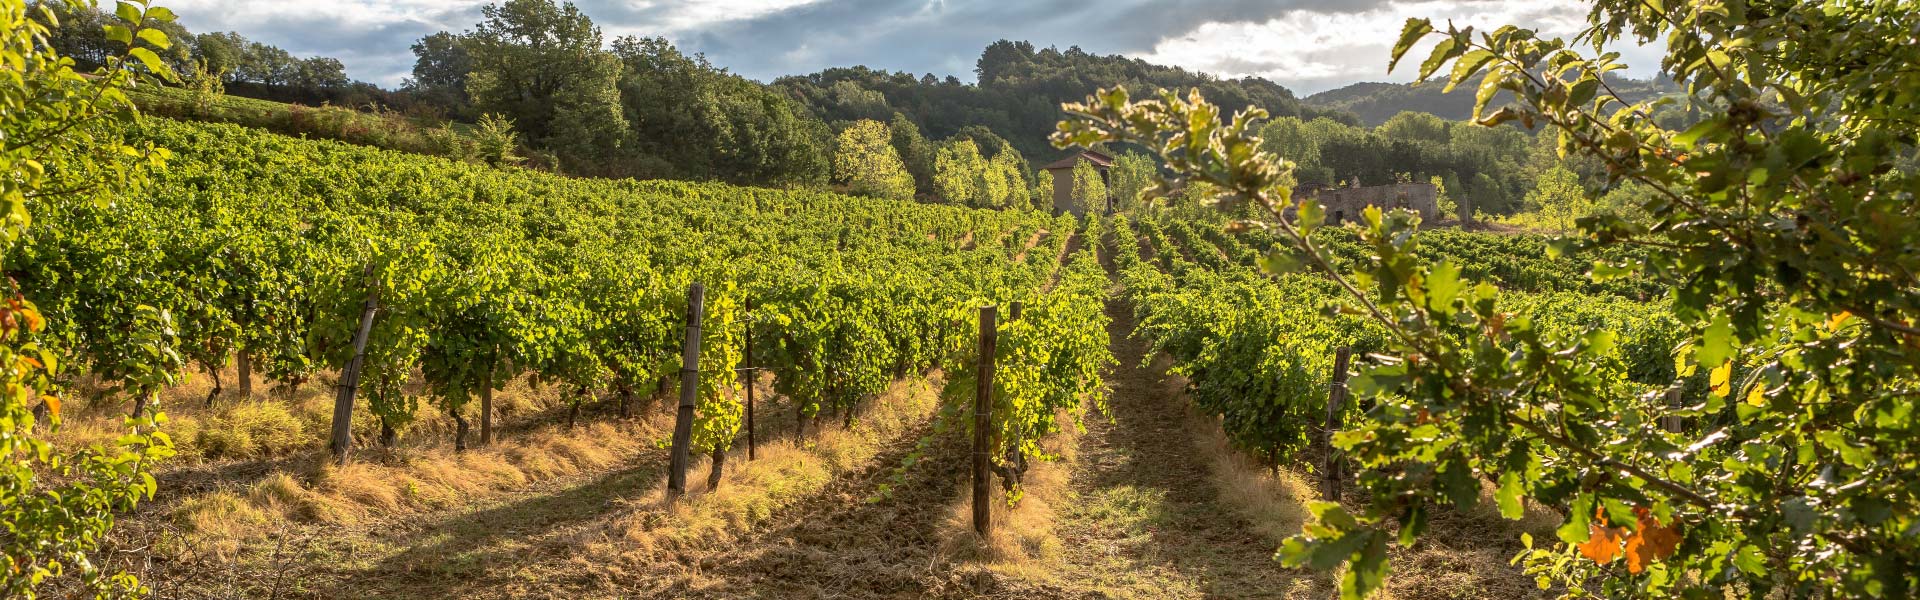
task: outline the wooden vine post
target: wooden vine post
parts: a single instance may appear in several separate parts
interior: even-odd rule
[[[1341,488],[1344,477],[1341,454],[1334,448],[1331,440],[1334,432],[1342,426],[1341,414],[1344,410],[1348,394],[1346,382],[1351,351],[1350,347],[1342,346],[1336,352],[1331,382],[1324,428],[1322,432],[1322,442],[1327,452],[1322,471],[1323,477],[1322,499],[1333,502],[1338,502],[1341,496]]]
[[[755,408],[754,389],[758,377],[753,360],[753,332],[754,316],[752,310],[752,300],[749,298],[744,301],[746,317],[743,349],[744,367],[742,371],[746,388],[746,421],[748,452],[749,461],[756,459],[756,435],[754,421]]]
[[[704,309],[704,286],[697,282],[690,285],[688,293],[688,317],[685,343],[683,349],[683,364],[678,409],[672,441],[668,486],[668,499],[676,499],[684,494],[686,486],[686,472],[688,468],[692,428],[698,390],[699,360],[701,337],[701,325]]]
[[[244,400],[251,399],[253,394],[252,381],[252,363],[249,351],[242,345],[236,356],[236,366],[240,397]]]
[[[493,366],[489,366],[486,373],[484,382],[479,392],[481,413],[480,418],[480,445],[485,446],[490,444],[493,439],[493,426],[492,422],[493,410],[493,391],[495,372]]]
[[[352,441],[351,430],[353,404],[363,365],[365,349],[377,309],[378,295],[377,290],[370,293],[364,302],[359,322],[352,343],[353,353],[339,380],[332,420],[330,444],[337,465],[346,465]]]
[[[1682,433],[1684,429],[1684,422],[1683,417],[1674,415],[1661,417],[1660,422],[1666,432],[1673,433]],[[1675,387],[1667,391],[1667,402],[1670,409],[1677,409],[1682,405],[1681,388]]]
[[[993,383],[994,358],[996,342],[996,306],[985,306],[980,309],[976,389],[971,482],[972,486],[972,513],[974,529],[983,537],[989,536],[991,529],[989,482],[990,475],[989,436]]]

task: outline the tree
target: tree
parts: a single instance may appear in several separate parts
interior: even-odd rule
[[[1457,192],[1447,184],[1448,177],[1434,176],[1429,179],[1430,184],[1436,188],[1436,213],[1434,219],[1438,221],[1453,217],[1461,212],[1455,195]]]
[[[214,73],[223,73],[228,81],[239,81],[238,70],[248,43],[242,36],[233,32],[214,32],[199,34],[191,38],[196,56],[205,63],[206,71]]]
[[[242,47],[239,61],[234,70],[237,80],[260,83],[268,85],[287,85],[296,73],[296,61],[287,51],[275,46],[249,41]]]
[[[1261,130],[1262,145],[1263,149],[1294,162],[1296,175],[1300,180],[1321,183],[1331,182],[1335,176],[1322,166],[1320,160],[1320,140],[1313,135],[1316,131],[1299,118],[1282,116],[1272,119]]]
[[[1430,113],[1405,111],[1392,116],[1377,129],[1380,134],[1390,139],[1403,140],[1442,145],[1448,144],[1451,140],[1450,129],[1452,124]]]
[[[1035,56],[1035,48],[1030,42],[1022,41],[1017,42],[1001,39],[987,46],[978,60],[975,69],[978,82],[983,86],[998,82],[1002,76],[1014,68],[1014,65],[1030,61]]]
[[[602,161],[601,169],[610,175],[722,180],[758,185],[815,185],[826,181],[829,133],[824,124],[808,117],[798,104],[758,84],[716,68],[701,57],[684,55],[664,38],[626,36],[614,41],[613,52],[623,66],[619,81],[620,105],[630,126],[618,156]]]
[[[1131,211],[1140,207],[1146,191],[1150,188],[1157,169],[1153,159],[1139,152],[1128,151],[1117,154],[1109,171],[1110,187],[1117,210]]]
[[[923,136],[918,126],[906,117],[904,113],[896,112],[888,125],[892,136],[892,144],[915,181],[916,190],[921,193],[935,194],[934,183],[936,147]]]
[[[871,120],[863,120],[854,123],[840,133],[836,141],[833,159],[833,180],[848,186],[850,193],[889,199],[910,200],[913,194],[913,181],[891,145],[891,135],[885,124]]]
[[[1102,174],[1088,160],[1078,160],[1072,171],[1072,198],[1074,205],[1086,214],[1092,214],[1103,210],[1108,206],[1110,195]]]
[[[1446,201],[1441,208],[1445,218],[1454,218],[1461,224],[1468,224],[1472,222],[1474,207],[1470,198],[1465,196],[1466,189],[1455,174],[1449,173],[1436,179],[1434,183],[1440,190]]]
[[[987,167],[973,139],[948,139],[941,145],[935,158],[934,190],[937,195],[948,203],[977,207],[984,207],[987,203],[982,176]]]
[[[348,86],[352,82],[346,75],[344,65],[337,59],[326,57],[314,57],[298,61],[294,70],[294,74],[288,83],[293,86],[311,89],[338,88]]]
[[[617,84],[621,69],[619,60],[601,48],[601,31],[571,2],[558,6],[551,0],[508,0],[482,7],[483,21],[461,41],[473,65],[466,84],[477,110],[505,115],[529,138],[546,145],[559,144],[580,159],[595,149],[612,146],[625,128],[625,116],[621,114]]]
[[[1542,174],[1533,191],[1526,197],[1527,209],[1536,212],[1540,224],[1554,231],[1561,232],[1573,230],[1578,219],[1591,213],[1597,206],[1580,184],[1577,176],[1566,168],[1556,166]]]
[[[1033,181],[1033,185],[1030,197],[1033,210],[1052,211],[1055,191],[1054,175],[1052,171],[1043,169],[1037,172]]]
[[[65,573],[84,590],[62,590],[62,595],[136,596],[143,591],[131,574],[104,572],[92,555],[110,532],[116,513],[127,511],[154,494],[153,464],[173,454],[170,441],[155,431],[166,418],[157,411],[139,411],[125,422],[125,434],[116,441],[73,452],[50,445],[45,436],[60,427],[62,418],[54,354],[39,341],[48,324],[36,305],[8,278],[0,323],[0,460],[0,521],[7,531],[0,539],[0,596],[31,599],[49,576]],[[55,201],[99,202],[145,185],[149,167],[163,163],[165,150],[125,141],[119,131],[133,127],[137,114],[124,89],[156,82],[149,75],[168,76],[169,69],[156,52],[172,46],[164,32],[145,23],[173,21],[172,11],[140,2],[124,3],[101,24],[103,36],[119,43],[120,51],[104,56],[91,78],[73,70],[73,62],[44,41],[51,32],[44,13],[19,0],[0,0],[0,18],[11,24],[0,36],[0,63],[6,64],[12,83],[0,88],[0,138],[5,141],[0,157],[0,205],[6,213],[0,232],[0,255],[13,267],[14,251],[32,223],[31,207]],[[183,368],[169,313],[143,305],[132,329],[120,333],[128,358],[109,381],[142,404],[181,376]]]
[[[423,37],[410,46],[416,58],[411,75],[402,85],[419,95],[431,104],[444,107],[454,116],[468,115],[470,98],[466,90],[468,77],[473,68],[471,58],[462,43],[462,38],[448,32],[440,31]]]
[[[1313,504],[1314,520],[1278,552],[1288,565],[1344,566],[1343,596],[1360,597],[1379,589],[1387,572],[1388,545],[1416,541],[1435,509],[1475,505],[1486,480],[1503,517],[1518,519],[1529,502],[1565,512],[1553,539],[1526,538],[1517,562],[1550,587],[1620,597],[1910,597],[1920,590],[1920,548],[1911,535],[1920,518],[1920,437],[1914,430],[1919,381],[1920,237],[1920,173],[1898,167],[1917,151],[1913,116],[1920,110],[1920,44],[1911,43],[1920,15],[1897,0],[1844,3],[1656,3],[1597,0],[1577,44],[1508,25],[1487,33],[1410,18],[1393,52],[1394,64],[1424,38],[1440,34],[1415,79],[1445,72],[1447,84],[1513,92],[1514,104],[1490,112],[1482,93],[1474,121],[1490,127],[1513,121],[1555,129],[1559,151],[1600,162],[1612,178],[1645,184],[1648,227],[1608,214],[1578,220],[1579,234],[1557,242],[1556,251],[1594,257],[1593,278],[1641,277],[1671,288],[1670,307],[1687,340],[1673,351],[1678,380],[1648,390],[1604,377],[1616,334],[1597,328],[1564,335],[1543,330],[1492,283],[1476,283],[1455,264],[1418,259],[1417,215],[1369,210],[1360,240],[1373,256],[1358,268],[1367,278],[1342,274],[1310,235],[1324,214],[1310,202],[1291,217],[1281,212],[1287,163],[1257,150],[1249,114],[1224,124],[1198,94],[1132,102],[1123,91],[1090,97],[1056,140],[1061,144],[1129,141],[1161,149],[1174,139],[1207,141],[1169,159],[1184,176],[1223,184],[1228,201],[1253,201],[1297,254],[1344,291],[1344,305],[1388,331],[1387,360],[1364,366],[1352,389],[1371,409],[1333,442],[1362,467],[1363,505]],[[1663,129],[1647,103],[1625,101],[1601,84],[1619,54],[1604,51],[1625,35],[1666,41],[1663,68],[1694,90],[1685,101],[1704,117],[1685,131]],[[1634,247],[1631,259],[1589,252]],[[1684,419],[1677,433],[1655,425],[1664,418]]]
[[[1018,208],[1027,206],[1030,202],[1028,185],[1023,173],[1026,164],[1017,151],[1008,146],[988,160],[987,170],[991,175],[987,189],[993,206],[997,208]]]
[[[1486,173],[1476,173],[1466,189],[1466,196],[1475,213],[1502,214],[1512,212],[1511,203],[1504,187],[1500,185]]]

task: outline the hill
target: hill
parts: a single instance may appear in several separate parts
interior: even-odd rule
[[[1078,49],[1036,48],[1030,42],[1002,40],[986,46],[976,64],[977,84],[966,84],[954,77],[876,70],[861,66],[827,69],[813,74],[780,78],[771,84],[796,97],[816,115],[832,125],[861,118],[887,122],[895,112],[901,113],[935,140],[978,128],[991,131],[1029,159],[1041,163],[1056,153],[1046,140],[1062,117],[1060,103],[1081,101],[1100,88],[1123,85],[1138,94],[1157,89],[1200,89],[1207,98],[1231,111],[1260,105],[1275,116],[1328,117],[1351,123],[1352,118],[1337,112],[1302,104],[1290,89],[1263,78],[1228,79],[1116,55],[1097,55]]]
[[[1434,81],[1420,84],[1407,84],[1376,82],[1361,82],[1311,95],[1302,100],[1307,110],[1348,112],[1366,125],[1378,126],[1399,112],[1423,112],[1449,120],[1464,120],[1470,118],[1474,101],[1474,89],[1470,86],[1462,86],[1449,93],[1443,93],[1444,82]],[[1660,79],[1643,80],[1609,77],[1609,85],[1628,101],[1637,101],[1660,95],[1681,93],[1680,85]],[[1512,95],[1503,91],[1492,101],[1496,106],[1512,101]]]

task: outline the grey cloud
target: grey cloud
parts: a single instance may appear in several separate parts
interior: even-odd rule
[[[326,56],[340,59],[348,68],[348,76],[390,87],[397,86],[411,71],[413,59],[409,45],[421,37],[440,30],[461,31],[478,22],[480,14],[477,6],[442,10],[415,17],[400,19],[369,26],[328,14],[286,12],[276,14],[263,21],[233,22],[227,13],[219,11],[181,11],[181,24],[194,32],[236,31],[249,39],[278,46],[297,56]]]
[[[1264,21],[1299,9],[1320,12],[1365,11],[1387,0],[1212,0],[1183,2],[1160,0],[1046,0],[1012,3],[978,2],[931,2],[924,0],[830,0],[744,21],[724,22],[683,37],[682,43],[747,76],[765,80],[785,74],[812,72],[824,67],[863,64],[879,68],[955,75],[970,81],[973,62],[986,45],[998,39],[1028,40],[1038,46],[1079,46],[1088,51],[1105,54],[1146,52],[1166,36],[1183,34],[1207,22]],[[795,49],[808,49],[802,57],[788,58]]]
[[[828,67],[862,65],[882,69],[973,78],[973,65],[983,47],[998,39],[1027,40],[1038,46],[1079,47],[1093,53],[1143,55],[1164,39],[1186,35],[1207,22],[1262,22],[1294,12],[1351,13],[1379,8],[1390,0],[1035,0],[1016,2],[973,0],[823,0],[749,18],[712,22],[681,30],[668,29],[679,8],[670,0],[575,0],[608,34],[665,35],[686,51],[705,53],[714,63],[751,78],[768,81],[783,75],[809,73]],[[411,68],[410,44],[419,37],[438,30],[464,31],[479,20],[479,7],[468,5],[366,27],[332,15],[288,12],[263,23],[225,24],[217,9],[182,14],[187,26],[197,31],[234,29],[251,38],[281,46],[297,54],[334,56],[347,64],[351,76],[389,86],[398,85]],[[1258,73],[1262,65],[1294,57],[1246,56],[1209,68]],[[1279,81],[1291,88],[1321,89],[1371,77],[1359,75],[1310,81]],[[1494,3],[1527,0],[1481,0]],[[1347,62],[1327,57],[1332,65]],[[249,0],[214,0],[235,3]]]

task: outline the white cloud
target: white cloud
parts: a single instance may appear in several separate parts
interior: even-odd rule
[[[819,0],[668,0],[635,2],[631,6],[635,11],[658,14],[658,19],[645,24],[651,32],[679,32],[725,22],[758,18],[781,11],[814,3]]]
[[[1187,33],[1160,40],[1150,52],[1135,54],[1140,59],[1231,77],[1258,76],[1286,85],[1303,95],[1357,81],[1411,81],[1431,41],[1409,52],[1409,62],[1387,74],[1391,47],[1408,18],[1430,18],[1442,30],[1449,19],[1457,26],[1470,26],[1483,31],[1510,24],[1536,29],[1546,35],[1568,37],[1585,27],[1587,7],[1573,0],[1537,0],[1471,1],[1443,0],[1439,1],[1393,1],[1362,12],[1336,13],[1296,10],[1266,21],[1208,22]],[[1638,61],[1635,74],[1652,73],[1654,64]]]

